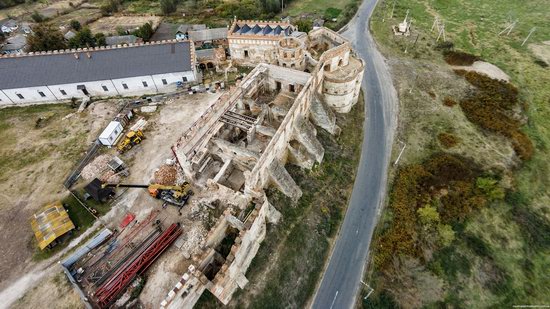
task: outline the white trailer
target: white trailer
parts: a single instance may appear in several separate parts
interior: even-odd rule
[[[99,141],[104,145],[111,147],[117,143],[119,137],[122,135],[123,131],[123,127],[121,123],[117,121],[111,121],[109,124],[100,135],[99,137]]]

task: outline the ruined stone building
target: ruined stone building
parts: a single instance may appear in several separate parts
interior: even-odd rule
[[[334,112],[347,113],[357,101],[363,76],[364,62],[354,56],[349,42],[335,32],[325,28],[316,29],[307,34],[292,36],[294,28],[288,24],[264,22],[236,21],[230,29],[229,40],[233,60],[256,66],[238,85],[219,99],[179,140],[172,149],[179,165],[187,179],[197,187],[205,189],[214,196],[224,196],[227,201],[224,212],[209,233],[205,243],[200,247],[200,254],[193,256],[193,262],[161,304],[161,308],[190,308],[196,303],[202,293],[207,289],[223,303],[227,305],[236,289],[245,287],[248,282],[245,274],[266,235],[266,222],[277,222],[281,215],[267,200],[264,189],[273,186],[296,201],[303,193],[284,166],[288,163],[309,169],[323,160],[324,148],[316,137],[319,127],[335,135],[339,130]],[[279,27],[287,32],[269,36],[269,28]],[[258,34],[265,31],[266,35]]]
[[[259,63],[267,63],[274,64],[277,60],[277,48],[281,38],[304,33],[298,32],[296,27],[286,22],[272,22],[244,20],[235,20],[229,29],[228,38],[229,49],[234,63],[238,65],[247,65],[252,66]]]

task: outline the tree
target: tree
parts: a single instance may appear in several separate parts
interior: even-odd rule
[[[146,23],[137,29],[134,33],[136,36],[141,38],[145,41],[148,41],[154,33],[151,23],[147,22],[149,23]]]
[[[37,11],[35,11],[31,14],[31,18],[37,23],[43,22],[45,19],[45,17]]]
[[[299,31],[306,32],[306,33],[312,30],[312,21],[309,19],[300,19],[295,23],[298,28]]]
[[[82,27],[79,21],[77,20],[71,20],[70,22],[70,26],[73,30],[78,31],[79,31],[83,28]]]
[[[111,14],[119,11],[120,5],[120,0],[110,0],[105,4],[103,4],[100,8],[101,11],[104,16],[106,15],[110,15]]]
[[[98,46],[105,46],[107,45],[105,35],[102,33],[97,33],[94,35],[95,41],[95,45]]]
[[[81,31],[77,32],[77,33],[74,37],[69,40],[69,47],[72,48],[96,47],[96,40],[93,36],[91,31],[88,27],[84,27]]]
[[[29,46],[29,51],[35,52],[39,51],[58,50],[67,48],[62,34],[58,28],[50,24],[37,24],[33,29],[33,33],[29,35],[27,42]]]
[[[166,15],[173,13],[177,10],[177,0],[160,0],[160,4],[162,13]]]

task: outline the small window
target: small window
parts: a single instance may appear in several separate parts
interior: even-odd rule
[[[17,93],[16,95],[17,95],[19,99],[24,99],[24,96],[21,94]]]
[[[248,50],[245,50],[244,52],[244,56],[245,58],[249,57],[249,53]]]
[[[103,85],[102,84],[102,88],[106,93],[108,90],[107,86]]]
[[[162,83],[163,85],[167,85],[167,80],[166,79],[162,79]]]
[[[60,92],[62,95],[66,95],[66,91],[62,89],[60,89]]]
[[[295,92],[295,86],[291,84],[289,86],[289,91],[291,92]]]
[[[122,83],[122,85],[124,89],[128,89],[128,85],[126,83]]]
[[[148,85],[146,81],[142,81],[142,83],[144,87],[148,87]]]
[[[117,129],[115,129],[114,132],[116,134],[118,134],[119,133]]]
[[[184,76],[183,78],[182,76],[183,82],[187,82],[188,81],[187,77]]]
[[[41,97],[45,97],[47,96],[43,93],[45,92],[39,91],[38,92]]]

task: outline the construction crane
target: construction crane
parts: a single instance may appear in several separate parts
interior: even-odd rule
[[[126,135],[120,142],[117,146],[119,153],[124,153],[124,152],[129,150],[134,146],[140,143],[144,139],[144,135],[142,131],[140,130],[135,130],[137,131],[130,130]]]
[[[184,182],[182,186],[176,185],[170,185],[152,184],[148,185],[136,184],[118,184],[106,183],[102,184],[103,188],[109,187],[114,188],[146,188],[151,196],[155,198],[163,201],[168,204],[176,206],[181,210],[186,203],[193,194],[191,187],[188,182]]]

